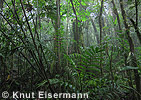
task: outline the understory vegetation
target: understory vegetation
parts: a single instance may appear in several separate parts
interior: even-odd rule
[[[28,93],[41,91],[45,91],[49,93],[87,93],[89,98],[45,98],[42,100],[115,100],[141,100],[141,35],[140,31],[141,25],[141,8],[139,0],[0,0],[0,96],[0,100],[28,100],[27,98],[15,99],[10,95],[8,99],[3,99],[2,91],[6,91],[11,94],[15,91],[19,91],[23,93]],[[36,98],[36,100],[40,100],[40,98]]]

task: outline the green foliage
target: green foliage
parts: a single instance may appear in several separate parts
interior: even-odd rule
[[[99,62],[101,58],[99,53],[103,51],[104,50],[102,50],[98,47],[94,48],[94,46],[92,46],[88,48],[87,49],[82,51],[82,54],[73,54],[68,57],[67,57],[70,62],[76,70],[91,76],[92,75],[97,76],[93,73],[99,73],[100,71],[99,66]]]
[[[130,70],[138,69],[138,67],[126,66],[122,68],[121,71]]]
[[[60,16],[58,17],[56,4],[55,0],[15,0],[15,4],[8,0],[6,5],[4,2],[3,10],[0,10],[0,79],[0,85],[1,83],[0,91],[5,90],[12,92],[13,91],[35,91],[39,90],[46,89],[47,92],[51,92],[53,90],[58,93],[64,92],[73,93],[89,93],[89,100],[128,100],[135,96],[140,95],[137,91],[133,72],[136,70],[141,76],[141,54],[141,48],[136,40],[134,32],[133,27],[129,30],[132,34],[131,38],[134,38],[135,50],[134,54],[130,52],[130,45],[125,32],[124,28],[121,30],[117,30],[118,20],[112,11],[110,2],[104,1],[104,4],[102,18],[103,16],[102,25],[103,25],[101,43],[95,42],[100,40],[99,32],[95,33],[94,30],[100,31],[99,22],[100,1],[96,0],[81,0],[81,2],[78,0],[73,0],[75,10],[79,21],[78,26],[82,32],[78,31],[78,38],[84,38],[79,40],[84,43],[77,44],[77,40],[74,40],[75,36],[73,33],[73,24],[75,17],[73,9],[71,4],[69,0],[62,0],[60,8]],[[135,16],[135,4],[129,0],[128,0],[127,4],[128,6],[125,10],[127,14],[129,9],[132,16],[127,16],[130,17]],[[74,49],[74,44],[78,45],[79,49],[79,53],[73,53]],[[121,17],[119,8],[117,8],[119,13],[121,25],[122,28],[123,21]],[[132,66],[132,61],[134,61],[137,60],[137,66]],[[91,18],[94,22],[96,30],[93,25],[90,21]],[[89,46],[84,45],[89,41]],[[57,22],[58,19],[60,22],[60,26]],[[101,73],[101,68],[103,71],[103,76]],[[22,1],[24,9],[22,7],[21,1]],[[138,22],[138,26],[140,29],[140,25]],[[136,56],[137,59],[133,58]],[[24,10],[26,15],[24,15]],[[90,22],[86,25],[84,24]],[[59,26],[55,25],[58,24]]]

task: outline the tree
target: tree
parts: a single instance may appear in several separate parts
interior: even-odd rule
[[[72,4],[72,8],[75,15],[75,19],[73,23],[74,29],[73,27],[74,32],[73,30],[74,34],[74,39],[76,42],[74,44],[74,49],[76,53],[79,53],[79,37],[78,24],[78,19],[74,5],[72,0],[70,0],[71,4]]]
[[[120,5],[123,19],[125,28],[125,31],[127,35],[128,40],[130,47],[130,52],[132,57],[132,61],[130,62],[132,62],[132,66],[137,67],[138,66],[137,63],[136,56],[133,54],[135,53],[133,41],[130,35],[130,29],[127,23],[125,10],[124,9],[123,4],[123,0],[120,0]],[[140,77],[138,71],[139,70],[134,69],[135,82],[137,91],[138,91],[139,94],[140,92]],[[140,95],[138,95],[138,100],[140,100]]]
[[[86,93],[88,98],[74,98],[72,99],[105,100],[140,100],[141,93],[140,92],[140,77],[141,71],[140,66],[140,50],[141,52],[140,44],[136,38],[140,39],[140,30],[141,25],[139,22],[139,9],[140,4],[138,0],[124,2],[120,0],[119,5],[117,0],[6,0],[0,0],[0,20],[0,90],[1,94],[6,89],[10,94],[14,91],[27,92],[31,92],[43,90],[52,93],[52,97],[56,97],[52,99],[62,100],[71,99],[65,93],[78,93]],[[63,96],[66,95],[66,98],[59,96]],[[57,94],[58,94],[59,98],[56,98]]]
[[[100,45],[102,48],[102,31],[103,33],[102,28],[103,30],[102,23],[102,17],[103,5],[104,0],[102,0],[101,3],[100,13],[99,17],[99,21],[100,33]],[[100,60],[101,73],[102,76],[103,74],[102,61],[103,60]],[[101,59],[102,57],[102,51],[101,53]]]

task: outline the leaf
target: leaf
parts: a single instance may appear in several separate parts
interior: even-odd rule
[[[117,23],[117,17],[114,22],[114,25],[118,24]]]
[[[96,71],[100,72],[100,69],[94,67],[92,68],[86,68],[91,71]]]
[[[9,80],[11,76],[9,74],[6,81],[8,81]]]
[[[51,64],[50,72],[53,73],[54,66],[55,62],[55,60],[53,60]]]
[[[4,57],[2,53],[0,53],[0,56]]]
[[[134,70],[139,68],[137,67],[130,66],[126,66],[122,68],[121,71],[130,70]]]
[[[60,82],[57,78],[53,78],[55,79],[49,79],[51,85],[54,84],[56,84]]]
[[[86,6],[86,3],[82,2],[80,3],[84,6]]]
[[[86,21],[88,19],[86,17],[82,17],[82,21]]]
[[[44,81],[38,84],[37,88],[38,88],[46,84],[47,82],[47,80],[44,80]]]

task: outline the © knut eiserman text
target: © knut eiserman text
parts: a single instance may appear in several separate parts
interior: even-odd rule
[[[37,98],[41,99],[50,98],[88,98],[88,93],[49,93],[46,91],[38,91],[37,93],[33,92],[29,93],[24,93],[17,91],[15,91],[14,93],[13,91],[12,98],[23,99],[21,98],[28,99],[32,99]]]

